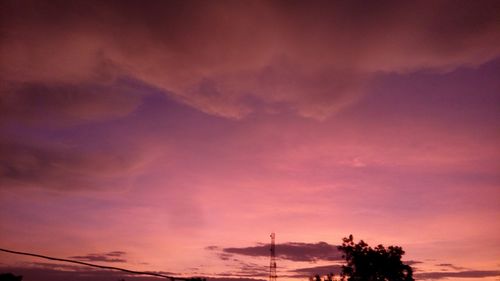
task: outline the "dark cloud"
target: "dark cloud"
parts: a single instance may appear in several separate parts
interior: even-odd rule
[[[7,83],[81,84],[113,80],[116,76],[125,75],[162,89],[177,100],[209,113],[230,117],[241,117],[255,110],[255,103],[275,110],[277,104],[293,110],[304,116],[322,118],[356,102],[366,90],[364,85],[381,72],[406,73],[423,69],[446,71],[465,65],[479,65],[500,55],[500,37],[497,32],[500,26],[500,3],[496,1],[449,1],[427,2],[385,1],[380,3],[321,1],[306,2],[298,1],[151,1],[146,3],[131,1],[3,1],[0,15],[2,38],[0,54],[0,74]]]
[[[10,272],[14,274],[23,276],[23,280],[36,281],[65,281],[69,280],[76,281],[86,281],[91,280],[96,281],[123,280],[142,281],[156,281],[161,280],[160,278],[136,275],[131,275],[116,271],[94,270],[82,268],[78,270],[63,270],[47,268],[25,267],[0,267],[0,272]]]
[[[238,277],[208,277],[207,280],[212,281],[266,281],[267,279],[250,278]]]
[[[403,263],[412,266],[410,265],[421,264],[424,262],[412,260],[407,260],[409,261],[403,261]]]
[[[251,277],[249,278],[256,277],[268,277],[269,275],[269,268],[268,266],[264,266],[260,264],[257,264],[241,262],[236,266],[235,266],[233,271],[227,272],[217,273],[216,276],[221,277],[231,277],[246,278]]]
[[[219,253],[217,254],[219,258],[219,259],[224,260],[229,260],[232,256],[231,254],[225,253]]]
[[[126,252],[120,251],[114,251],[106,253],[107,256],[111,256],[116,257],[123,256],[127,253]]]
[[[447,268],[455,270],[462,270],[466,269],[466,268],[458,266],[452,265],[454,264],[446,263],[442,263],[440,264],[436,264],[436,266]]]
[[[269,267],[261,264],[252,263],[244,262],[240,262],[240,264],[238,268],[238,271],[235,271],[235,276],[244,277],[265,277],[269,276]]]
[[[0,138],[0,153],[2,157],[0,161],[0,188],[6,188],[16,186],[42,187],[57,190],[72,190],[97,188],[104,183],[110,184],[119,180],[123,174],[132,172],[134,168],[140,166],[142,156],[131,149],[126,154],[122,154],[119,148],[106,146],[96,150],[90,150],[81,145],[69,144],[36,140],[21,140],[11,137],[11,139]]]
[[[244,277],[267,277],[269,274],[269,266],[250,262],[244,262],[239,259],[233,258],[233,254],[228,253],[224,252],[215,252],[218,258],[224,261],[228,261],[235,262],[236,265],[234,266],[235,270],[231,272],[218,273],[217,276],[223,276]],[[204,249],[212,251],[218,251],[222,249],[217,246],[209,246]]]
[[[449,278],[482,278],[500,276],[500,271],[491,271],[471,270],[469,271],[441,272],[424,272],[416,273],[413,275],[417,278],[415,279],[424,280],[442,279]],[[294,273],[289,277],[293,277],[306,278],[312,276],[316,274],[323,275],[330,274],[328,273],[339,274],[341,271],[341,265],[335,264],[334,265],[320,266],[315,267],[301,268],[293,270],[290,270],[290,273]],[[449,267],[448,264],[444,264],[445,267]]]
[[[66,82],[50,83],[36,82],[0,83],[0,155],[0,187],[19,186],[32,186],[63,190],[91,189],[100,187],[102,183],[112,185],[121,179],[124,174],[132,175],[135,168],[139,167],[147,148],[129,143],[125,139],[135,142],[131,138],[113,135],[112,130],[102,130],[98,126],[84,127],[97,122],[104,126],[128,115],[136,110],[150,89],[135,81],[127,79],[122,79],[118,81],[73,83]],[[118,126],[113,127],[119,132]]]
[[[341,253],[337,250],[337,246],[328,244],[326,242],[310,243],[288,242],[290,243],[276,244],[276,254],[278,258],[294,261],[306,261],[329,260],[329,261],[341,259]],[[269,257],[269,245],[258,245],[258,246],[238,248],[224,248],[223,252],[232,254],[236,254],[257,257]]]
[[[331,273],[335,274],[339,274],[341,270],[341,265],[335,264],[333,265],[319,266],[313,267],[301,268],[289,271],[292,273],[292,277],[296,277],[305,278],[318,274],[321,276],[326,275]]]
[[[54,264],[45,264],[45,266],[29,267],[16,267],[4,266],[0,267],[0,273],[9,272],[15,275],[23,275],[23,280],[36,281],[65,281],[69,280],[76,281],[86,281],[90,280],[95,281],[123,280],[140,281],[152,281],[165,280],[161,278],[150,276],[133,275],[124,273],[117,271],[95,270],[89,269],[85,267],[73,267],[69,268],[64,265]],[[261,279],[237,277],[231,277],[208,277],[207,280],[214,281],[264,281],[268,279]],[[178,275],[170,272],[154,272],[157,273],[173,276]]]
[[[128,261],[122,257],[127,253],[120,251],[112,251],[114,252],[104,253],[97,253],[89,254],[81,256],[73,256],[68,258],[74,259],[81,260],[79,261],[97,262],[101,262],[120,263],[124,263]]]
[[[79,271],[88,269],[88,267],[80,266],[82,265],[68,264],[53,263],[43,262],[28,262],[26,268],[32,268],[56,270],[69,271]]]
[[[491,271],[471,270],[469,271],[446,272],[432,272],[416,273],[415,276],[417,279],[428,280],[436,279],[453,278],[482,278],[500,276],[500,271]]]
[[[207,280],[216,281],[264,281],[268,279],[249,278],[239,277],[232,277],[234,278],[228,277],[207,277]]]
[[[141,93],[123,83],[116,82],[108,83],[56,83],[27,82],[23,83],[10,83],[0,89],[0,125],[9,121],[19,121],[25,124],[35,125],[64,126],[80,124],[85,122],[107,120],[122,117],[135,110],[141,101]]]
[[[267,277],[269,276],[269,272],[254,271],[245,270],[247,271],[241,271],[227,272],[217,273],[216,276],[221,277],[241,278],[263,277]]]

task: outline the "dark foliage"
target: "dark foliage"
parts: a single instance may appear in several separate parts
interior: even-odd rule
[[[20,281],[22,280],[22,276],[16,276],[11,273],[3,273],[5,274],[0,274],[0,281]]]
[[[369,247],[363,240],[355,244],[351,234],[348,238],[343,238],[343,244],[337,248],[342,252],[345,259],[348,265],[342,266],[341,280],[346,281],[414,281],[412,268],[401,261],[402,256],[404,252],[401,247],[395,246],[390,246],[386,249],[383,245],[379,245],[374,248]]]

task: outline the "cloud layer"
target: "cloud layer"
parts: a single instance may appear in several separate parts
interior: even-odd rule
[[[0,138],[0,152],[2,156],[0,163],[0,187],[5,188],[16,186],[37,186],[57,190],[69,190],[94,189],[100,186],[105,182],[116,182],[125,173],[133,175],[134,169],[140,166],[142,155],[129,151],[124,155],[120,149],[109,147],[102,147],[101,150],[95,148],[91,151],[83,145],[60,142],[51,142],[40,140],[20,140],[10,136],[15,140]]]
[[[336,264],[338,265],[331,265],[321,266],[302,268],[291,270],[292,274],[293,272],[293,277],[306,278],[317,275],[323,276],[329,274],[333,273],[334,274],[340,274],[341,270],[341,265]]]
[[[47,125],[55,127],[64,127],[88,122],[115,119],[125,116],[133,111],[139,106],[141,101],[139,93],[124,83],[106,83],[88,82],[74,83],[40,81],[36,82],[8,83],[2,86],[0,96],[0,125],[12,121],[34,126]]]
[[[315,1],[311,2],[267,1],[223,1],[212,3],[201,1],[155,1],[146,3],[106,1],[54,2],[10,1],[3,4],[2,19],[1,72],[4,82],[19,84],[40,83],[71,85],[76,88],[88,83],[109,83],[121,76],[129,76],[168,91],[178,100],[208,113],[237,118],[259,109],[270,111],[286,109],[295,111],[304,116],[323,118],[355,102],[365,91],[364,85],[379,72],[409,72],[425,69],[444,71],[464,65],[478,65],[499,55],[500,38],[498,34],[500,10],[498,1],[446,1],[413,3],[393,1],[381,3]],[[105,97],[101,104],[105,107],[110,99]],[[131,105],[124,104],[124,113]],[[89,109],[95,117],[100,115]]]
[[[128,261],[122,257],[126,255],[126,253],[122,251],[111,251],[113,252],[103,253],[94,253],[81,256],[72,256],[68,258],[74,259],[81,260],[79,261],[98,262],[119,263],[125,263]]]
[[[292,261],[304,261],[311,262],[321,260],[329,261],[341,259],[341,254],[334,245],[331,245],[325,242],[312,243],[290,242],[275,245],[280,250],[275,254],[279,258]],[[226,248],[222,249],[223,252],[229,254],[235,254],[256,257],[269,257],[269,245],[258,245],[258,246],[238,248]]]
[[[500,276],[500,271],[494,270],[489,271],[485,270],[471,270],[467,271],[445,272],[434,272],[416,273],[415,276],[416,278],[424,280],[432,280],[452,278],[478,278],[495,277]]]
[[[98,281],[121,280],[144,281],[155,281],[162,280],[157,277],[128,274],[117,271],[103,270],[94,270],[83,267],[62,265],[58,264],[44,264],[34,267],[12,267],[0,266],[0,273],[8,272],[12,273],[16,276],[22,276],[23,280],[40,281],[62,281],[67,280],[84,281],[89,280]],[[234,277],[210,277],[206,280],[215,281],[264,281],[265,279]],[[155,272],[167,275],[172,275],[172,273],[166,272]]]

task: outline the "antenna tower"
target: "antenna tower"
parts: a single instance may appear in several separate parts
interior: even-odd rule
[[[275,234],[274,232],[269,236],[271,237],[270,256],[270,266],[269,281],[277,281],[276,265],[275,246]]]

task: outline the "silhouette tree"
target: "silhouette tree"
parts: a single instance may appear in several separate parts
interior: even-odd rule
[[[0,281],[20,281],[24,278],[21,276],[17,276],[11,273],[2,273],[4,274],[0,274]]]
[[[341,280],[346,281],[414,281],[412,268],[401,261],[401,258],[404,253],[401,247],[395,246],[390,246],[386,248],[382,245],[372,248],[362,240],[355,244],[352,234],[347,238],[343,238],[343,244],[337,248],[343,253],[343,258],[345,258],[347,265],[342,266]]]
[[[324,279],[324,281],[333,281],[334,275],[333,273],[330,273],[326,275]]]

